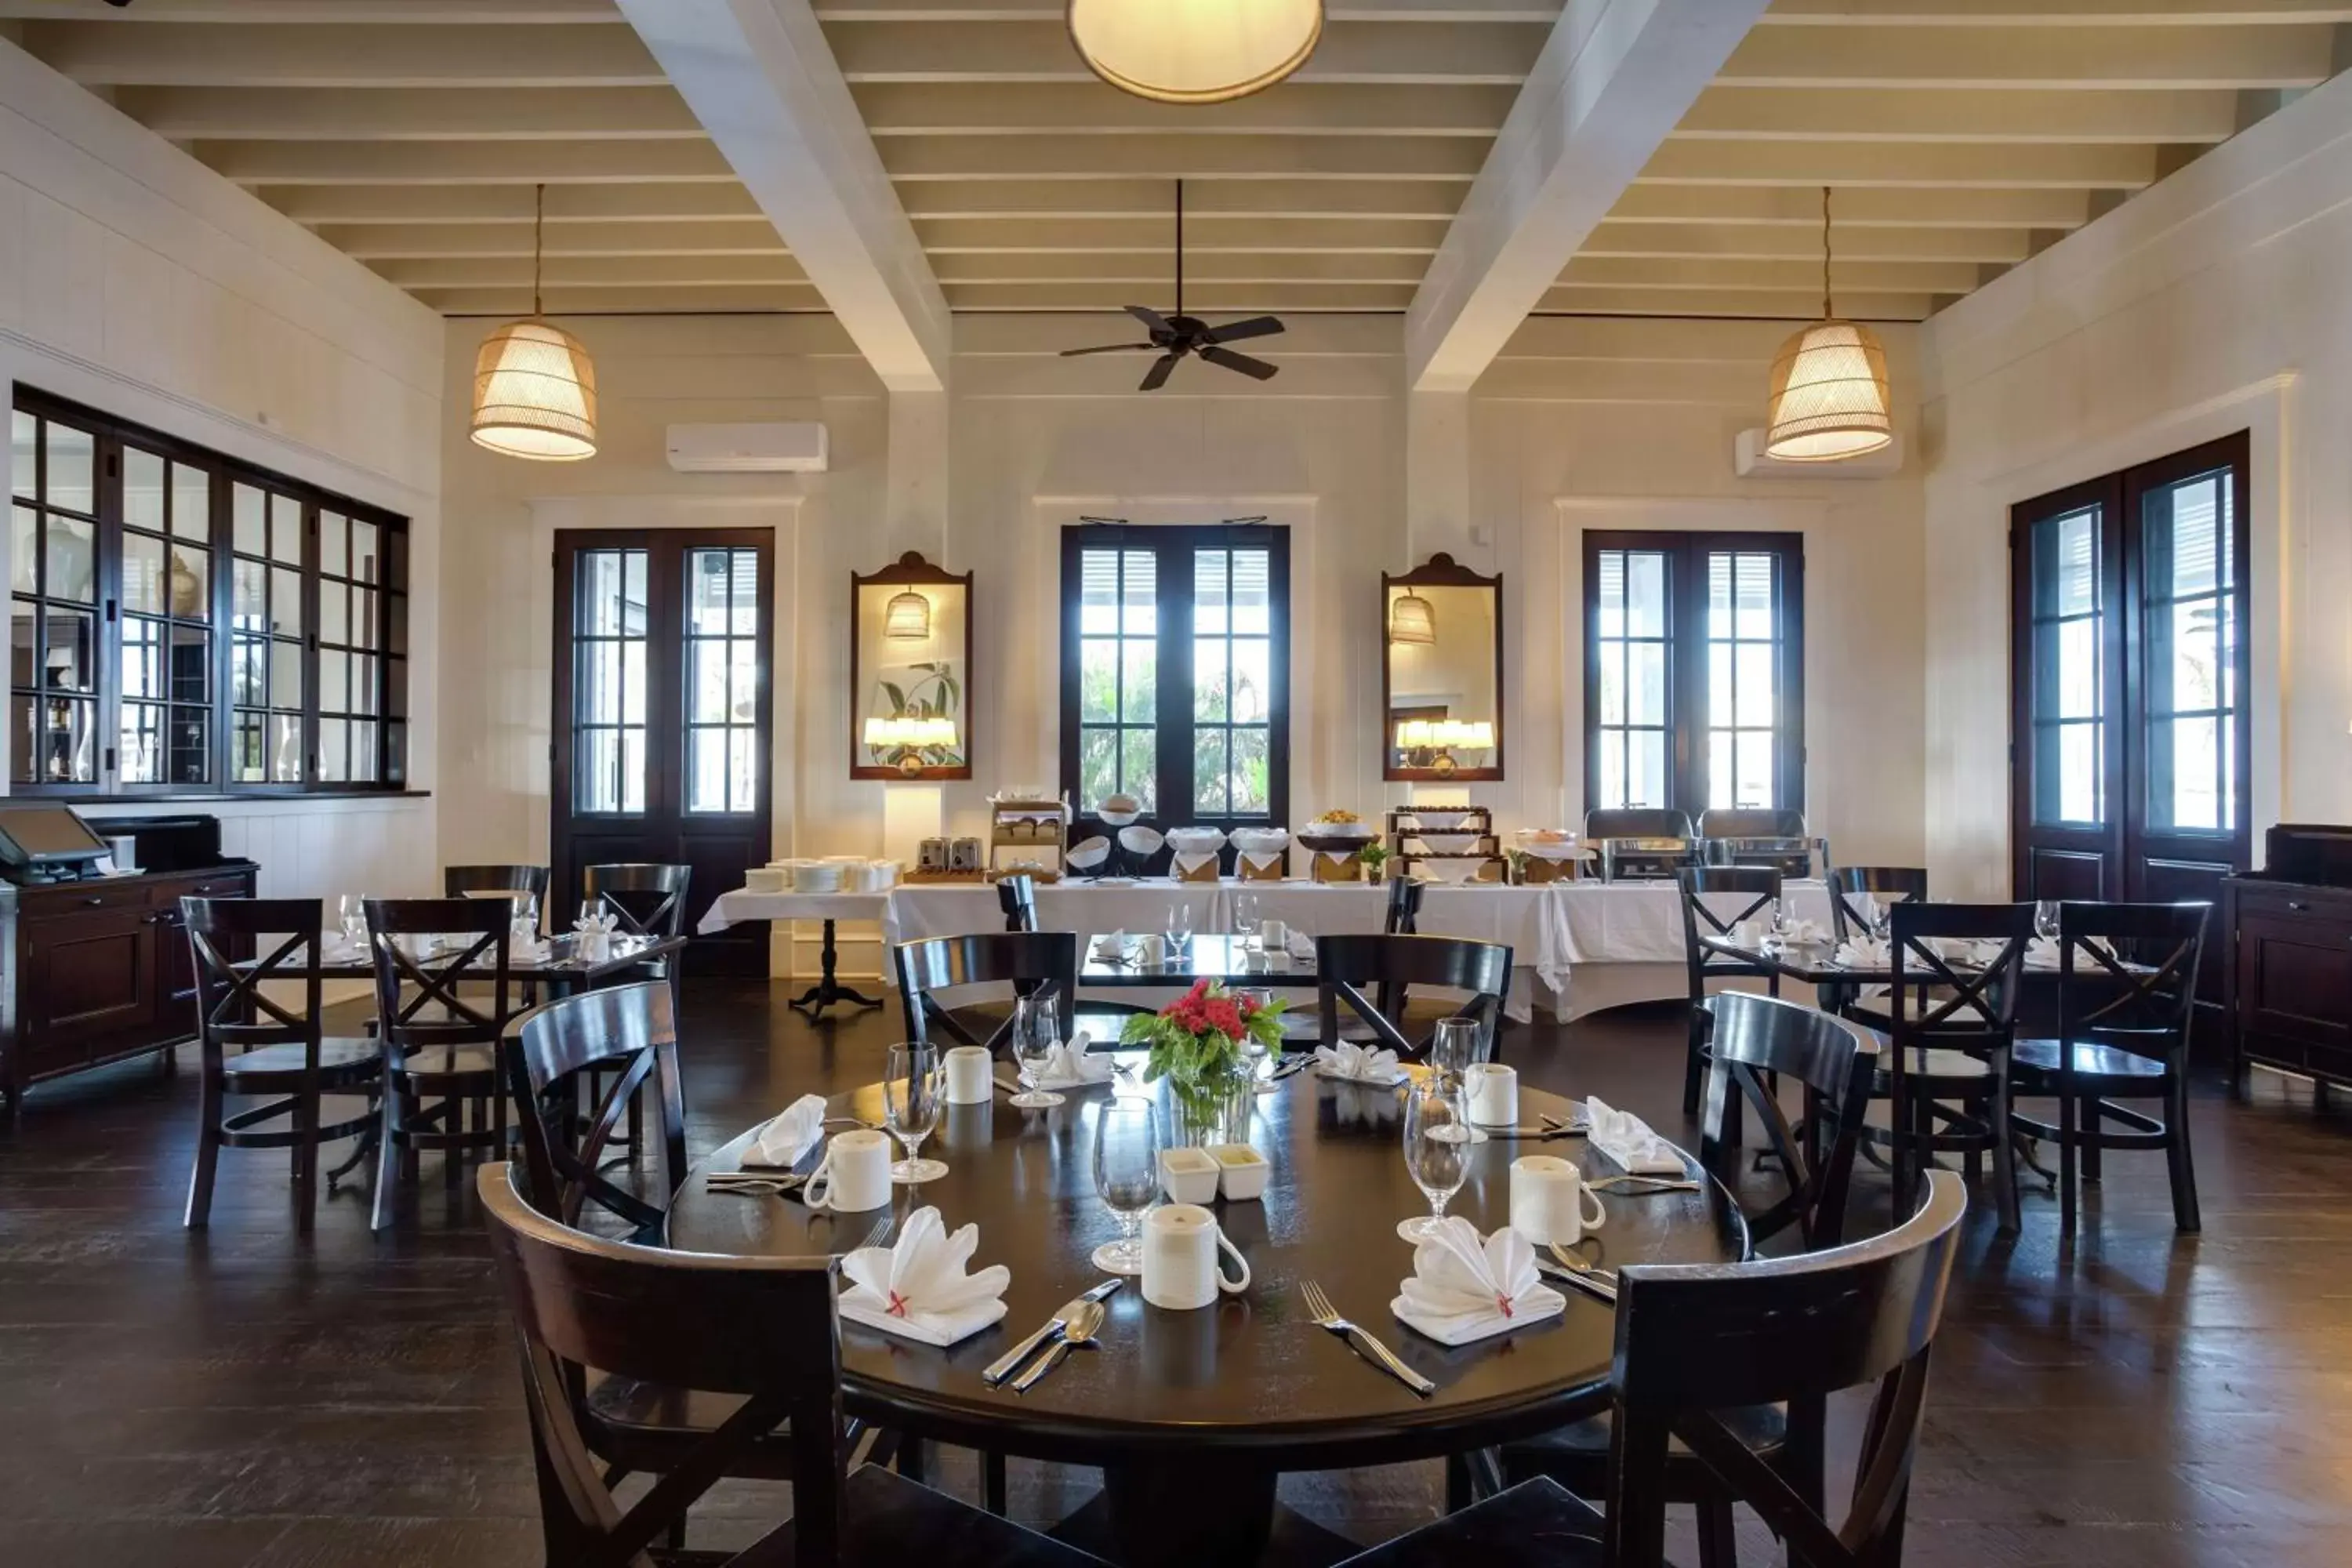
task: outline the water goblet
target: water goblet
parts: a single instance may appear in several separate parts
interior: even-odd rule
[[[1415,1245],[1433,1235],[1442,1222],[1446,1204],[1465,1182],[1472,1144],[1466,1102],[1459,1087],[1449,1084],[1442,1072],[1416,1076],[1408,1086],[1403,1121],[1403,1150],[1409,1173],[1430,1204],[1431,1215],[1406,1219],[1397,1226],[1398,1237]]]
[[[2059,910],[2056,900],[2043,900],[2037,901],[2035,906],[2034,927],[2037,936],[2053,942],[2059,934]]]
[[[1097,1105],[1094,1154],[1094,1176],[1098,1195],[1118,1222],[1120,1238],[1097,1247],[1092,1256],[1094,1268],[1124,1277],[1142,1273],[1141,1247],[1137,1235],[1143,1214],[1152,1206],[1160,1187],[1158,1157],[1160,1146],[1155,1105],[1148,1100],[1115,1097]]]
[[[890,1168],[892,1182],[902,1184],[919,1184],[947,1174],[948,1167],[943,1162],[918,1157],[920,1145],[937,1125],[940,1112],[942,1067],[935,1047],[906,1042],[889,1047],[884,1085],[885,1125],[904,1149],[906,1157]]]
[[[1440,1020],[1435,1026],[1429,1055],[1432,1070],[1444,1077],[1452,1089],[1467,1096],[1467,1075],[1471,1068],[1490,1058],[1491,1038],[1474,1019],[1454,1017]],[[1489,1137],[1484,1131],[1465,1124],[1470,1142],[1485,1142]]]
[[[362,949],[366,944],[367,930],[363,896],[357,894],[344,894],[338,900],[338,918],[341,932],[346,945],[353,949]]]
[[[1041,1087],[1060,1043],[1059,1011],[1052,996],[1044,994],[1016,998],[1013,1038],[1024,1089],[1010,1100],[1013,1106],[1025,1110],[1049,1109],[1065,1103],[1065,1096]]]
[[[1234,903],[1234,935],[1239,939],[1243,949],[1246,950],[1255,942],[1260,925],[1260,900],[1256,895],[1245,893],[1235,896]]]
[[[1250,1067],[1257,1092],[1269,1092],[1275,1086],[1269,1076],[1276,1060],[1275,1053],[1253,1035],[1243,1043],[1243,1053]],[[1269,987],[1244,987],[1236,991],[1237,999],[1253,1014],[1273,1005],[1274,994]]]
[[[1181,952],[1189,942],[1192,932],[1193,914],[1189,901],[1180,900],[1168,906],[1164,922],[1164,931],[1171,957]]]

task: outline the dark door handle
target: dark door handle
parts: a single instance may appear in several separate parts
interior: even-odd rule
[[[2286,907],[2293,911],[2306,911],[2309,907],[2307,903],[2300,901],[2289,900]]]
[[[86,907],[97,908],[102,907],[106,901],[102,896],[89,896],[82,900]]]

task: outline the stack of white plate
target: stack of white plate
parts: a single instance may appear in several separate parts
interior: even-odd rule
[[[838,861],[800,860],[792,865],[793,890],[802,893],[831,893],[842,890],[844,868]]]

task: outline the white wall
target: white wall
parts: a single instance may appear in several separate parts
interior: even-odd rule
[[[437,574],[439,461],[443,425],[440,321],[429,310],[4,40],[0,40],[0,382],[26,384],[411,517],[414,570],[420,584]],[[261,858],[263,892],[278,895],[422,891],[432,882],[433,800],[241,802],[220,806],[225,841]],[[436,679],[436,605],[422,592],[412,602],[413,689],[429,692]],[[436,733],[430,708],[420,704],[411,737],[411,788],[428,791],[437,783]]]
[[[2008,508],[2014,502],[2240,430],[2251,430],[2251,801],[2257,831],[2280,819],[2352,820],[2352,625],[2340,596],[2352,575],[2352,82],[2337,78],[1932,320],[1924,336],[1927,606],[1928,859],[1940,888],[2004,897],[2010,886]]]

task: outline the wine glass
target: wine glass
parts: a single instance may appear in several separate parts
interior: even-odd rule
[[[1793,917],[1788,900],[1777,897],[1771,901],[1769,936],[1773,946],[1785,946],[1792,930]]]
[[[1151,1207],[1158,1194],[1160,1138],[1155,1107],[1149,1100],[1115,1098],[1097,1105],[1094,1156],[1095,1180],[1098,1195],[1118,1220],[1120,1238],[1097,1247],[1091,1258],[1096,1268],[1113,1274],[1130,1276],[1141,1274],[1141,1247],[1136,1235],[1143,1214]]]
[[[884,1089],[886,1127],[904,1148],[906,1157],[890,1168],[893,1183],[919,1185],[948,1173],[944,1162],[919,1157],[920,1144],[935,1128],[940,1117],[941,1066],[935,1047],[906,1042],[889,1047]]]
[[[1865,907],[1870,934],[1874,941],[1883,943],[1891,941],[1892,901],[1870,896]]]
[[[1245,1039],[1243,1046],[1244,1055],[1248,1061],[1259,1093],[1269,1091],[1275,1087],[1269,1075],[1275,1058],[1267,1047],[1252,1035]],[[1236,992],[1238,999],[1253,1014],[1271,1006],[1274,999],[1272,989],[1264,987],[1244,987]]]
[[[1255,894],[1244,893],[1236,896],[1234,902],[1234,934],[1240,939],[1242,947],[1245,950],[1255,939],[1260,928],[1260,900]]]
[[[2054,942],[2059,933],[2059,910],[2056,900],[2044,900],[2035,902],[2034,929],[2038,937]]]
[[[1450,1087],[1466,1098],[1468,1093],[1467,1074],[1471,1068],[1489,1058],[1492,1040],[1473,1018],[1448,1017],[1436,1024],[1428,1058],[1434,1072],[1444,1078]],[[1467,1129],[1470,1142],[1486,1142],[1489,1135],[1472,1124]]]
[[[1011,1105],[1024,1110],[1049,1109],[1065,1103],[1065,1096],[1043,1089],[1044,1079],[1061,1043],[1059,1032],[1059,1011],[1051,994],[1041,994],[1016,998],[1012,1037],[1024,1089],[1011,1099]]]
[[[1193,926],[1193,913],[1189,901],[1181,900],[1169,905],[1166,912],[1164,928],[1168,947],[1171,954],[1181,952],[1190,942]]]
[[[338,903],[338,922],[344,942],[352,950],[365,947],[367,931],[363,895],[348,893],[340,897]]]
[[[1458,1086],[1449,1084],[1442,1072],[1417,1076],[1408,1087],[1403,1122],[1403,1148],[1409,1173],[1431,1205],[1431,1215],[1401,1221],[1396,1229],[1401,1238],[1416,1245],[1434,1233],[1443,1220],[1445,1205],[1465,1182],[1472,1146],[1466,1103]]]

